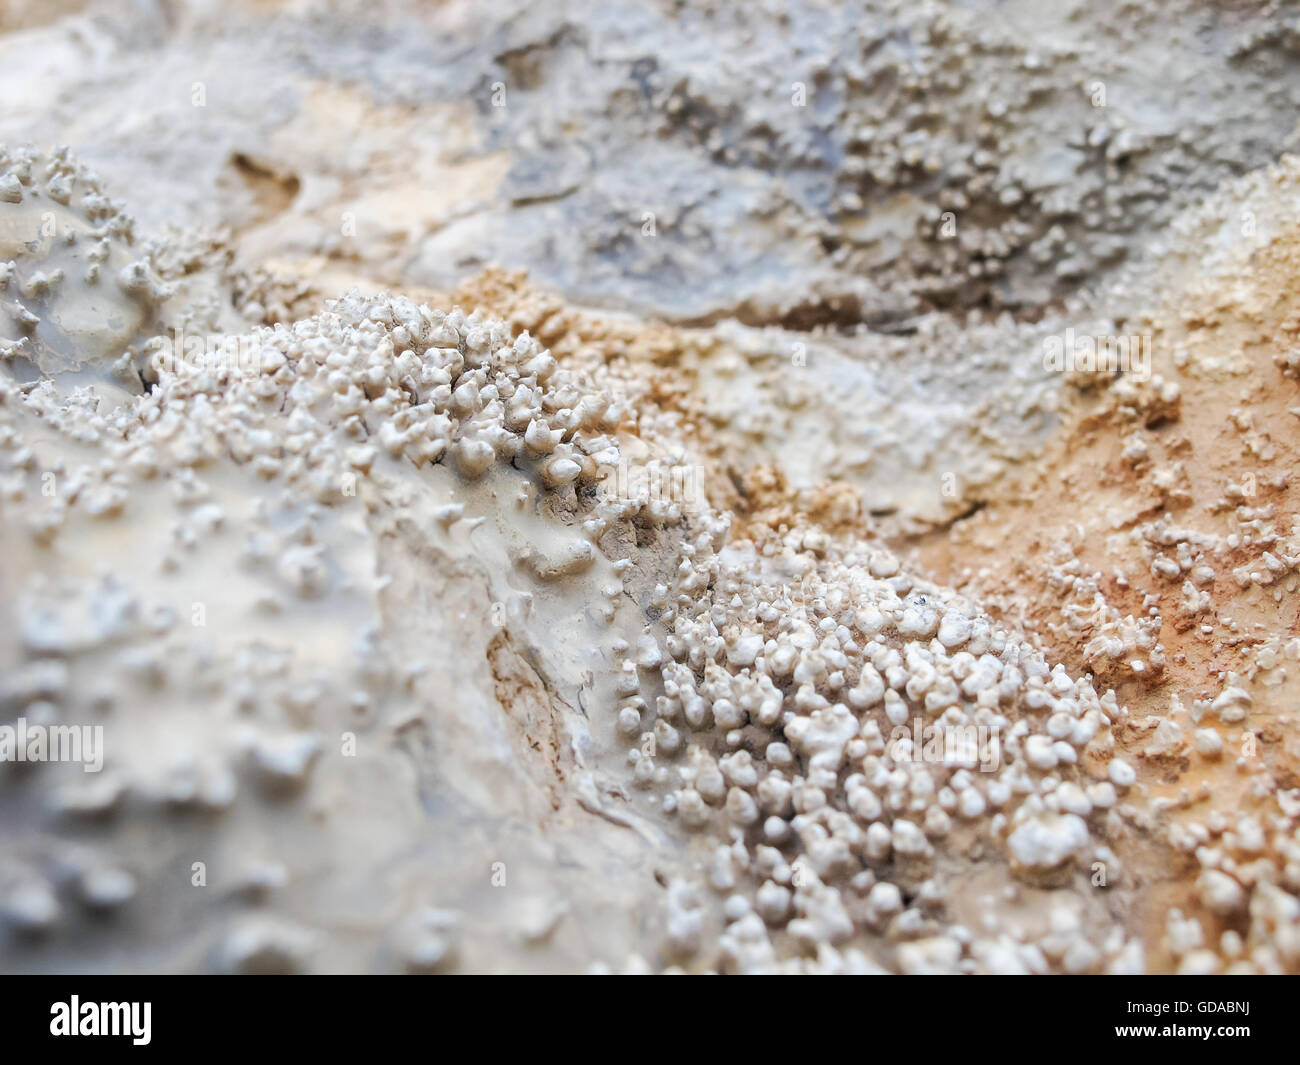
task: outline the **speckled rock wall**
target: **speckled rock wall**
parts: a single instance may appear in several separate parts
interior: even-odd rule
[[[1281,972],[1300,967],[1300,798],[1288,673],[1296,656],[1294,507],[1296,184],[1300,43],[1295,15],[1275,4],[666,4],[124,3],[13,5],[0,19],[0,962],[17,971]],[[1080,338],[1126,352],[1111,369],[1052,361]]]

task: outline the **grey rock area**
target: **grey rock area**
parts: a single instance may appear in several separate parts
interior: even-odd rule
[[[130,202],[144,228],[233,230],[246,266],[288,261],[344,268],[376,283],[448,290],[491,263],[522,269],[570,302],[690,324],[782,329],[746,341],[789,359],[803,343],[815,389],[850,388],[851,424],[829,411],[791,474],[808,484],[838,476],[863,489],[873,510],[941,522],[969,510],[1001,467],[1036,447],[1052,424],[1057,378],[1040,369],[1041,338],[1079,324],[1117,267],[1144,253],[1170,220],[1224,180],[1262,166],[1297,144],[1300,45],[1295,16],[1270,3],[1225,9],[1193,2],[1163,5],[994,3],[950,4],[452,4],[414,14],[393,3],[336,13],[329,5],[93,4],[4,39],[2,141],[69,144]],[[863,439],[891,470],[904,462],[911,482],[863,466]],[[910,411],[918,384],[928,398],[920,424]],[[970,313],[994,326],[965,330]]]
[[[32,79],[31,64],[7,65],[18,90],[0,128],[6,140],[47,139],[58,129],[111,183],[148,182],[136,211],[144,223],[238,223],[226,186],[242,158],[304,185],[304,209],[318,176],[273,147],[276,131],[300,118],[313,82],[350,86],[377,108],[465,107],[477,127],[465,158],[506,151],[510,165],[498,186],[455,219],[418,236],[406,261],[389,265],[407,283],[449,286],[488,261],[509,261],[576,302],[628,307],[684,323],[733,317],[750,324],[853,326],[896,323],[927,310],[1005,309],[1032,319],[1096,279],[1225,178],[1256,168],[1296,145],[1295,110],[1300,104],[1300,36],[1294,21],[1261,5],[1230,11],[1183,2],[1149,11],[1135,4],[766,4],[748,5],[497,3],[447,6],[420,20],[376,4],[346,19],[288,9],[265,20],[253,38],[218,5],[125,5],[114,19],[89,6],[75,27],[57,24],[8,41],[13,50],[45,45],[46,79]],[[329,178],[374,183],[364,152],[333,152]],[[655,239],[642,239],[645,213],[654,214]],[[192,105],[195,81],[205,86],[206,106]]]

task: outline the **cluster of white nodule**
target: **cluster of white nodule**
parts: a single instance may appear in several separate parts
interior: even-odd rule
[[[497,461],[526,466],[547,487],[591,484],[601,476],[600,466],[617,462],[617,449],[603,432],[617,425],[626,412],[608,397],[582,392],[550,355],[526,334],[512,340],[499,325],[456,311],[444,315],[402,298],[369,302],[354,294],[339,302],[331,312],[260,336],[262,346],[272,351],[260,368],[262,377],[250,384],[247,413],[254,416],[260,400],[276,395],[289,382],[291,406],[300,412],[294,430],[308,435],[303,447],[288,449],[290,472],[314,478],[320,496],[333,500],[346,470],[369,470],[379,449],[415,463],[446,462],[467,479],[478,479]],[[239,432],[249,418],[238,418],[233,437],[269,474],[277,473],[278,442]],[[329,454],[312,450],[311,438],[336,428],[360,443],[331,469]],[[196,388],[213,386],[217,380],[201,368],[180,378]]]
[[[82,393],[69,398],[47,385],[28,391],[21,403],[47,421],[101,447],[101,463],[78,470],[74,500],[89,505],[106,494],[121,506],[131,476],[198,468],[227,455],[266,478],[285,478],[308,500],[332,505],[354,494],[381,454],[416,464],[443,463],[468,480],[480,479],[494,463],[512,464],[547,489],[588,488],[618,464],[619,451],[611,432],[629,412],[609,395],[583,389],[527,333],[512,339],[500,324],[458,311],[437,313],[403,298],[369,301],[354,293],[314,318],[255,332],[261,354],[254,367],[166,360],[158,352],[144,370],[155,386],[130,406],[95,414],[95,399]],[[667,521],[681,511],[633,499],[604,508],[615,518],[645,513]],[[34,519],[48,540],[69,498],[62,492]]]
[[[108,442],[114,460],[157,470],[161,458],[191,467],[224,452],[268,478],[285,476],[322,504],[339,501],[382,453],[416,464],[444,463],[468,480],[480,479],[495,462],[512,463],[549,488],[590,486],[617,464],[619,452],[610,433],[629,413],[608,395],[584,390],[527,334],[512,339],[499,324],[457,310],[445,315],[401,298],[370,301],[353,293],[317,317],[254,333],[261,355],[252,367],[167,360],[157,351],[145,371],[156,385],[135,407],[106,416],[116,427],[128,430],[126,443]],[[63,401],[46,404],[45,417],[58,420]],[[148,434],[129,432],[131,422],[150,425]],[[224,416],[219,422],[208,415],[216,407]]]
[[[1279,810],[1237,817],[1215,809],[1202,819],[1172,826],[1168,835],[1173,846],[1193,858],[1200,870],[1196,883],[1197,897],[1207,912],[1202,918],[1173,909],[1166,914],[1164,944],[1182,974],[1228,974],[1285,973],[1300,965],[1300,839],[1295,827],[1300,811],[1300,794],[1293,790],[1277,792]],[[1263,798],[1269,793],[1262,789],[1255,797]]]
[[[803,524],[766,536],[733,533],[729,516],[707,510],[685,517],[674,503],[619,498],[600,484],[636,421],[622,401],[584,385],[530,338],[480,316],[434,311],[405,299],[351,294],[314,318],[261,331],[257,366],[156,365],[152,390],[102,414],[84,392],[64,399],[52,384],[0,390],[3,455],[14,476],[6,497],[41,550],[57,550],[63,527],[132,512],[131,498],[147,481],[165,480],[179,510],[169,547],[149,562],[172,572],[236,520],[204,487],[228,463],[253,471],[302,507],[307,525],[295,534],[253,514],[240,564],[265,576],[260,599],[281,613],[303,599],[337,607],[335,565],[323,552],[324,512],[365,491],[364,481],[390,485],[431,464],[449,469],[468,487],[500,463],[522,471],[549,506],[526,518],[582,531],[558,553],[524,549],[516,560],[553,585],[552,597],[591,594],[584,583],[560,580],[593,566],[597,552],[626,553],[612,567],[637,593],[636,646],[611,631],[615,675],[596,679],[592,727],[627,748],[627,792],[639,816],[659,823],[671,839],[663,940],[645,948],[662,963],[698,970],[1099,971],[1140,967],[1141,953],[1108,911],[1108,896],[1125,878],[1104,840],[1124,825],[1119,795],[1135,783],[1132,769],[1111,757],[1109,726],[1121,710],[952,594],[906,576],[889,553]],[[324,756],[307,733],[278,734],[257,716],[266,694],[235,692],[249,725],[249,759],[258,779],[292,795],[307,789]],[[96,456],[96,462],[58,467],[61,490],[46,501],[34,489],[43,458],[24,443],[29,417]],[[85,635],[32,615],[28,636],[34,658],[76,654]],[[223,808],[237,799],[238,776],[219,764],[203,769],[185,792]],[[169,665],[128,648],[119,673],[164,678]],[[402,682],[382,670],[358,689],[363,703]],[[94,618],[125,617],[106,586]],[[458,501],[437,512],[448,528],[466,513]],[[606,622],[628,597],[613,580]],[[981,874],[988,879],[966,893],[954,888]],[[262,949],[245,944],[229,947],[242,958]],[[131,789],[147,791],[148,767]]]
[[[758,545],[729,537],[726,520],[708,515],[692,527],[671,583],[655,589],[665,654],[650,646],[626,662],[617,726],[627,736],[634,783],[651,792],[663,813],[703,841],[698,882],[676,882],[666,899],[668,952],[681,964],[715,966],[727,971],[888,968],[900,971],[1118,971],[1142,966],[1142,951],[1106,913],[1102,899],[1123,877],[1103,837],[1122,824],[1120,794],[1135,783],[1132,769],[1112,755],[1109,725],[1121,712],[1110,693],[1102,696],[955,596],[904,575],[889,554],[808,529],[787,531]],[[980,870],[997,869],[982,891],[961,887]]]
[[[21,379],[81,371],[102,382],[114,381],[140,389],[130,345],[150,335],[160,307],[175,295],[175,288],[160,277],[155,264],[156,247],[137,243],[133,219],[105,195],[96,176],[64,148],[47,155],[28,147],[0,148],[0,365]]]
[[[556,537],[509,549],[557,597],[576,591],[559,579],[592,565],[607,522],[633,519],[649,525],[675,516],[638,500],[597,504],[595,480],[620,456],[613,433],[632,419],[624,403],[581,385],[534,340],[472,313],[433,311],[406,300],[350,295],[314,318],[256,333],[260,356],[253,364],[176,361],[156,351],[147,392],[108,406],[89,388],[68,393],[58,379],[22,386],[0,377],[0,539],[13,551],[2,578],[15,591],[0,619],[14,636],[3,648],[0,709],[41,721],[105,715],[110,743],[102,776],[63,788],[59,770],[24,775],[0,765],[0,779],[55,816],[95,819],[94,856],[101,868],[131,873],[142,897],[151,898],[174,882],[175,868],[154,870],[111,815],[135,822],[180,809],[212,817],[185,847],[251,849],[228,810],[250,811],[259,796],[284,804],[320,800],[322,773],[348,773],[336,736],[356,730],[369,757],[405,765],[374,721],[396,699],[419,705],[411,680],[428,662],[396,656],[385,644],[401,635],[375,611],[374,598],[385,583],[364,561],[383,555],[382,532],[363,523],[373,513],[406,515],[402,491],[439,479],[429,538],[445,542],[488,515],[538,526],[551,519],[538,513],[489,508],[499,486],[556,509]],[[37,862],[0,863],[0,927],[53,938],[76,935],[63,886]],[[220,967],[307,967],[307,940],[293,933],[266,935],[237,927],[213,959]],[[300,871],[294,855],[332,855],[335,844],[304,811],[281,860],[291,880]],[[70,852],[65,840],[32,841],[57,856]],[[312,646],[323,625],[341,652]],[[411,578],[438,589],[446,573],[420,573]],[[363,803],[333,821],[365,818]],[[62,559],[81,559],[87,569],[60,570]],[[362,563],[349,558],[360,540]]]

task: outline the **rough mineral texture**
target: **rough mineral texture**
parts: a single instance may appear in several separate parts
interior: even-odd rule
[[[0,18],[0,970],[30,972],[1300,973],[1300,495],[1300,123],[1300,18],[1283,3],[1124,3],[395,3],[65,1],[9,4]]]

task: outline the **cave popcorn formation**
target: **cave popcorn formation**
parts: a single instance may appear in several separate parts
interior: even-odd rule
[[[656,960],[705,969],[1090,969],[1140,967],[1141,952],[1086,886],[1094,861],[1122,871],[1084,817],[1103,825],[1128,783],[1102,743],[1119,708],[944,590],[905,575],[889,551],[805,525],[748,538],[709,507],[687,518],[675,502],[606,496],[600,479],[636,426],[626,402],[565,371],[534,339],[477,316],[351,294],[317,317],[257,332],[259,367],[151,366],[152,386],[110,409],[51,381],[5,387],[6,526],[22,623],[6,697],[26,716],[52,721],[92,716],[105,727],[105,775],[79,779],[81,767],[43,766],[14,783],[38,800],[40,830],[25,839],[6,911],[53,947],[86,905],[127,906],[135,893],[192,896],[183,908],[209,906],[213,895],[260,886],[267,901],[213,936],[214,964],[307,966],[328,927],[268,924],[278,894],[381,810],[354,810],[344,796],[366,764],[410,774],[409,736],[495,772],[531,755],[492,722],[437,724],[473,711],[466,692],[480,676],[511,695],[527,745],[547,744],[520,811],[500,802],[479,817],[521,816],[538,801],[577,835],[583,810],[636,837],[657,877],[667,877],[661,928],[637,946]],[[258,808],[294,835],[298,859],[206,891],[186,884],[188,868],[129,871],[113,844],[140,822],[177,846],[177,816],[199,810],[209,867],[249,862]],[[1002,740],[996,765],[926,759],[910,738],[913,717],[942,730],[981,727]],[[1001,867],[1013,873],[996,896],[960,915],[952,884]],[[431,773],[429,801],[474,805],[473,788]],[[471,918],[393,913],[448,941]],[[499,894],[481,893],[478,921],[501,920],[516,907],[508,880]],[[94,846],[61,844],[65,822],[91,818],[104,827]],[[470,738],[486,727],[503,750],[456,751],[456,728]],[[468,662],[476,635],[489,638],[477,671]],[[402,962],[450,958],[423,945]],[[63,484],[51,499],[39,490],[47,471]],[[432,593],[446,581],[464,586],[454,599]],[[362,951],[339,954],[360,967],[375,962]],[[413,640],[410,626],[445,642]],[[653,876],[634,890],[660,894]]]
[[[357,89],[358,53],[293,15],[267,15],[258,43],[231,33],[196,83],[182,44],[204,14],[179,8],[175,53],[137,52],[95,19],[32,25],[33,57],[93,45],[94,61],[55,64],[0,123],[0,954],[20,971],[1281,972],[1300,970],[1300,803],[1292,713],[1297,680],[1295,451],[1297,162],[1278,153],[1294,124],[1295,27],[1266,13],[1229,14],[1211,43],[1193,33],[1195,3],[1151,17],[1165,57],[1143,50],[1124,11],[1104,48],[1053,25],[937,10],[784,16],[758,4],[741,28],[712,10],[679,27],[648,11],[633,26],[549,9],[427,63],[425,29],[387,39],[385,68]],[[1106,375],[1040,358],[1077,338],[1134,340],[1149,364]],[[106,151],[94,127],[110,105],[174,129],[167,160],[145,169],[157,129],[143,120]],[[20,146],[49,139],[49,100],[62,100],[104,181],[67,149]],[[250,47],[286,93],[252,107],[237,85]],[[1174,101],[1138,92],[1146,62],[1193,71]],[[465,103],[464,85],[501,79],[509,106]],[[341,67],[336,81],[301,62],[300,34]],[[833,39],[853,25],[842,54],[822,59],[788,42]],[[584,92],[554,93],[566,70],[582,70]]]

